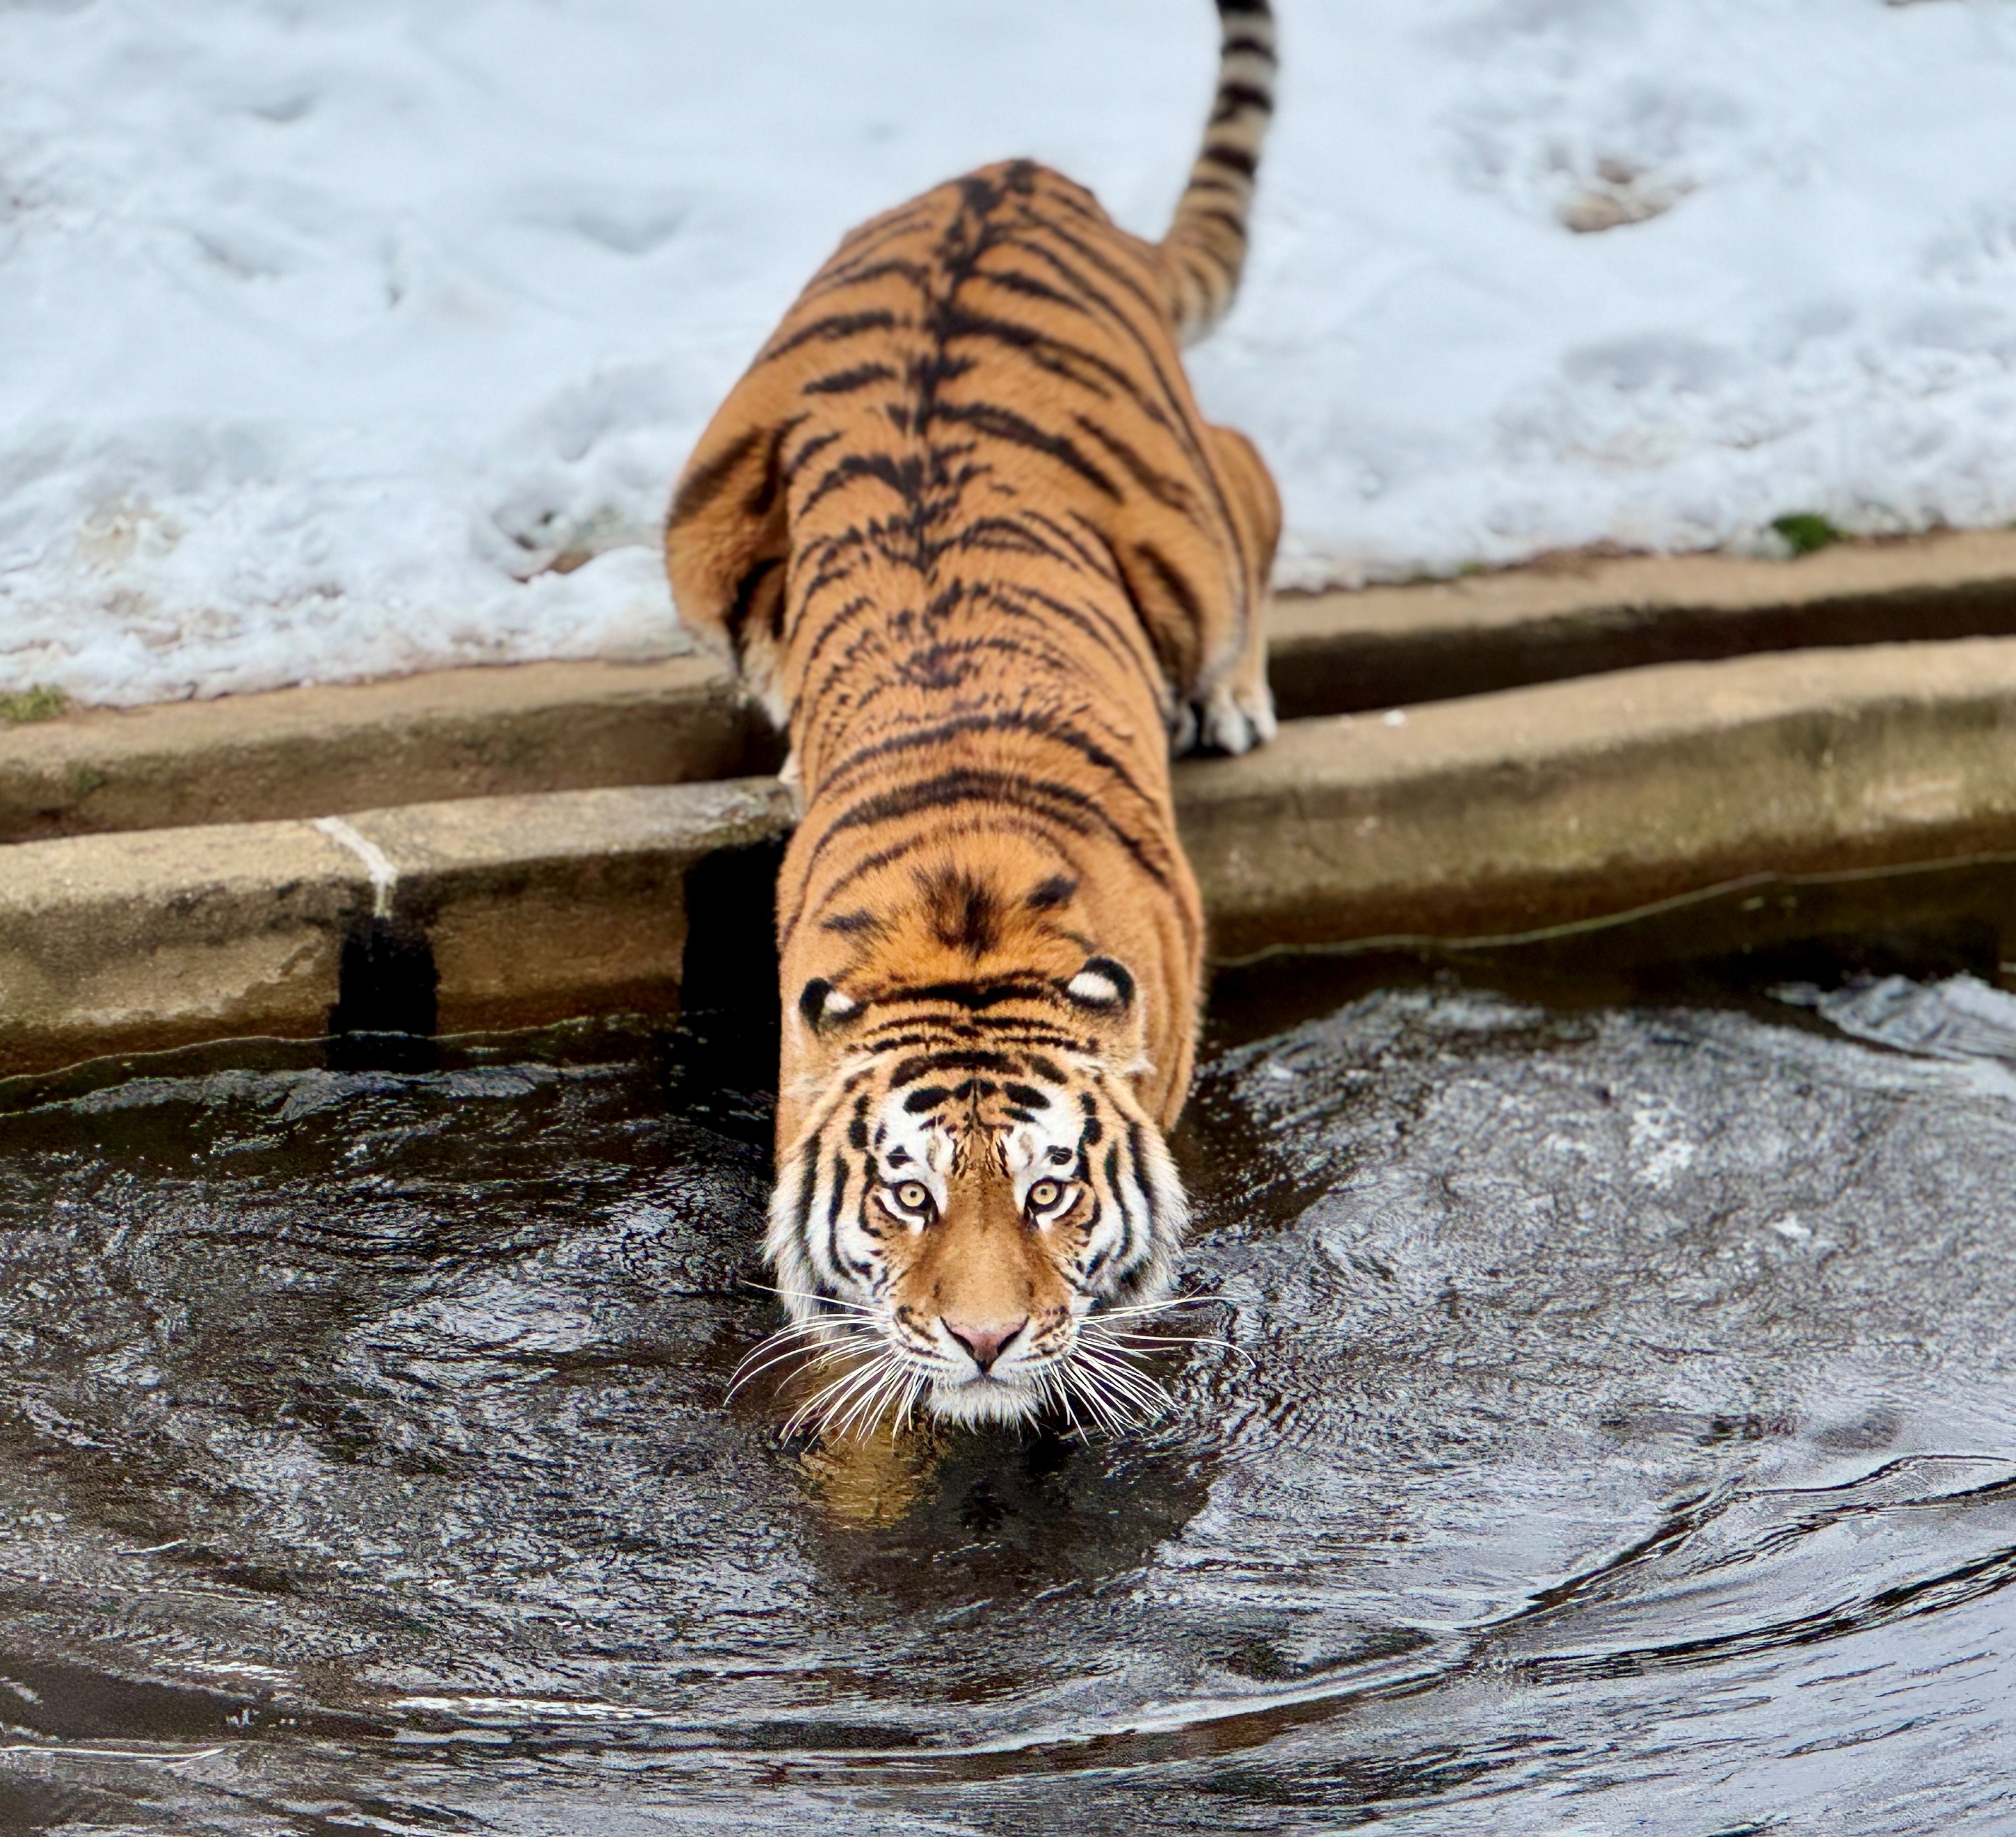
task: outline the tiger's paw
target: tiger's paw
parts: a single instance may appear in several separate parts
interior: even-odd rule
[[[1237,756],[1274,739],[1279,726],[1270,690],[1264,681],[1247,688],[1226,683],[1212,689],[1195,714],[1195,743],[1197,750]]]

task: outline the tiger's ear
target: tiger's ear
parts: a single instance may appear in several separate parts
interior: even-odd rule
[[[1063,985],[1065,994],[1077,1005],[1085,1008],[1118,1014],[1132,1008],[1136,987],[1131,973],[1121,964],[1109,958],[1096,956],[1089,958],[1081,969]]]
[[[815,978],[807,982],[801,992],[797,1005],[801,1016],[815,1034],[851,1017],[859,1011],[860,1004],[825,979]]]

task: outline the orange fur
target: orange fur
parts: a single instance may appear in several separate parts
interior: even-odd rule
[[[1082,188],[1028,161],[997,165],[943,185],[851,232],[805,291],[717,415],[682,476],[667,527],[667,565],[684,621],[724,650],[788,736],[804,807],[778,890],[785,1025],[777,1142],[805,1231],[815,1190],[880,1243],[865,1110],[852,1117],[859,1174],[821,1173],[821,1131],[848,1127],[834,1095],[909,1042],[1012,1044],[1123,1092],[1122,1110],[1166,1129],[1180,1111],[1192,1073],[1204,944],[1200,898],[1175,829],[1170,742],[1237,751],[1273,732],[1264,660],[1264,609],[1280,512],[1271,479],[1249,442],[1202,421],[1182,372],[1178,344],[1221,313],[1236,282],[1273,54],[1265,0],[1220,0],[1226,33],[1218,109],[1170,238],[1154,245],[1117,228]],[[955,1323],[981,1310],[1070,1312],[1069,1247],[1034,1254],[1028,1278],[990,1276],[1021,1257],[1010,1226],[1031,1176],[997,1145],[1020,1127],[981,1068],[943,1126],[957,1141],[931,1241],[885,1246],[891,1306]],[[814,1256],[801,1272],[825,1295],[845,1256],[827,1271]]]

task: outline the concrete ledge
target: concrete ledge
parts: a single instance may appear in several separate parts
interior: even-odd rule
[[[527,1024],[604,1009],[671,1012],[678,1007],[686,925],[682,873],[707,855],[780,834],[790,821],[789,799],[772,779],[450,802],[357,813],[337,824],[287,821],[69,839],[0,850],[0,1073],[36,1069],[97,1055],[248,1034],[321,1037],[340,1004],[356,1022],[379,1003],[360,983],[393,960],[411,984],[416,958],[429,1019],[445,1031]]]
[[[1720,555],[1600,557],[1567,554],[1517,569],[1438,583],[1280,600],[1272,626],[1273,680],[1282,714],[1291,719],[1411,704],[1672,661],[1708,660],[1770,651],[2016,635],[2016,531],[1977,531],[1838,545],[1795,562],[1741,559]]]
[[[370,909],[371,886],[356,857],[306,824],[272,824],[149,832],[135,836],[28,845],[0,854],[0,1071],[61,1062],[98,1052],[243,1034],[318,1032],[337,992],[340,953],[349,914]]]
[[[1617,913],[1751,875],[1838,872],[2016,851],[2016,640],[1981,639],[1669,665],[1418,707],[1398,719],[1362,715],[1290,724],[1274,745],[1241,760],[1185,763],[1177,771],[1179,814],[1223,958],[1286,944],[1503,935]],[[621,1007],[667,1012],[681,999],[688,871],[718,853],[781,836],[791,813],[774,779],[456,801],[365,811],[340,821],[230,825],[31,843],[0,851],[0,1070],[29,1069],[97,1052],[254,1031],[317,1037],[340,1003],[356,1026],[375,964],[421,960],[443,1030],[516,1024]]]
[[[1229,958],[1274,946],[1388,936],[1452,938],[1511,933],[1622,911],[1753,874],[1831,872],[2016,849],[2016,640],[1982,639],[1669,665],[1414,708],[1398,720],[1366,715],[1287,724],[1276,744],[1240,760],[1190,764],[1180,770],[1183,832],[1211,909],[1216,953]]]
[[[272,820],[412,802],[697,781],[769,771],[778,764],[776,739],[711,663],[686,657],[651,664],[574,663],[468,669],[370,685],[298,689],[129,710],[95,710],[0,731],[0,843],[141,829]],[[1273,677],[1283,715],[1298,718],[1413,704],[1681,659],[1716,658],[1769,650],[2016,633],[2016,532],[1975,532],[1894,542],[1843,545],[1795,563],[1745,562],[1713,556],[1600,560],[1574,557],[1460,581],[1282,599],[1274,609]]]
[[[382,682],[297,689],[134,709],[84,710],[48,722],[0,728],[0,843],[144,829],[270,820],[409,802],[722,778],[776,768],[775,739],[713,663],[686,656],[648,663],[556,663],[446,670]]]

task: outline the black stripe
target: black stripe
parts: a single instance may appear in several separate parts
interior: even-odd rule
[[[1112,297],[1074,268],[1073,264],[1042,241],[1033,239],[1017,246],[1019,250],[1046,262],[1079,293],[1101,309],[1115,325],[1132,330],[1132,315]],[[1142,309],[1152,317],[1161,318],[1165,310],[1159,301],[1150,297],[1135,278],[1121,271],[1089,243],[1060,226],[1053,226],[1049,233],[1133,295]]]
[[[823,891],[814,908],[807,902],[784,923],[779,937],[780,949],[788,946],[800,918],[812,909],[824,909],[859,880],[924,848],[942,843],[942,834],[934,832],[915,834],[857,861]],[[1024,811],[1001,806],[983,814],[965,827],[969,836],[988,830],[1025,837],[1057,854],[1082,876],[1083,867],[1062,845],[1049,825]]]
[[[877,603],[871,596],[862,595],[844,603],[834,611],[822,626],[801,667],[801,679],[805,680],[831,635],[864,613],[878,610]],[[799,635],[799,627],[809,607],[812,588],[800,597],[797,613],[787,625],[787,630],[794,640]]]
[[[836,249],[835,260],[852,251],[855,259],[867,251],[862,246],[872,239],[877,242],[885,241],[932,221],[934,212],[929,197],[920,197],[852,228],[844,235]]]
[[[1186,516],[1194,517],[1198,509],[1195,493],[1182,480],[1155,469],[1135,448],[1090,419],[1081,415],[1074,416],[1078,425],[1120,461],[1141,487],[1158,502]]]
[[[991,983],[949,983],[902,988],[875,999],[878,1006],[898,1002],[947,1002],[970,1011],[981,1011],[1010,1001],[1039,1001],[1060,1008],[1064,1004],[1046,983],[1012,980]]]
[[[1028,1015],[976,1015],[958,1028],[962,1037],[978,1037],[991,1030],[999,1043],[1003,1036],[1012,1034],[1012,1040],[1006,1042],[1033,1048],[1046,1045],[1063,1052],[1097,1052],[1097,1041],[1049,1026]]]
[[[902,752],[934,746],[957,735],[979,732],[1027,732],[1071,749],[1093,765],[1115,776],[1134,796],[1151,802],[1124,764],[1082,731],[1038,710],[1011,710],[993,714],[960,716],[878,740],[845,757],[825,776],[820,796],[844,794],[845,779],[858,768],[880,762]]]
[[[1248,107],[1271,115],[1275,101],[1269,90],[1245,81],[1234,80],[1222,83],[1218,89],[1211,124],[1217,125]],[[1246,168],[1249,175],[1255,168],[1251,163]],[[1209,157],[1210,150],[1208,147],[1204,156]]]
[[[1004,805],[1039,813],[1074,833],[1089,836],[1103,826],[1155,884],[1167,890],[1170,881],[1167,868],[1150,859],[1140,841],[1118,824],[1093,798],[1070,785],[1017,773],[959,768],[861,800],[826,826],[813,849],[808,870],[841,832],[968,803]]]
[[[1085,302],[1063,289],[1052,286],[1019,269],[990,268],[981,271],[977,278],[1011,292],[1046,302],[1083,315],[1090,316]]]
[[[894,274],[921,288],[927,283],[930,271],[925,265],[905,257],[890,257],[878,261],[868,259],[876,252],[870,248],[848,261],[825,268],[807,288],[802,297],[809,299],[867,284]]]
[[[1016,320],[963,311],[949,318],[943,336],[949,339],[973,338],[993,340],[1021,351],[1053,373],[1068,377],[1084,387],[1094,387],[1057,359],[1060,355],[1089,368],[1125,393],[1153,415],[1160,413],[1143,396],[1137,383],[1124,368],[1085,347]],[[992,281],[1000,277],[985,271],[979,278]],[[1063,297],[1057,289],[1045,289],[1052,298]],[[1082,304],[1073,302],[1078,311],[1085,311]],[[1103,397],[1110,392],[1094,390]]]
[[[809,437],[792,454],[784,459],[782,468],[783,481],[787,487],[794,482],[799,471],[816,455],[844,437],[839,430],[829,430]]]
[[[870,361],[823,376],[801,386],[801,394],[841,394],[851,393],[878,382],[896,380],[898,373],[891,365],[878,361]]]
[[[1069,438],[1049,432],[1014,411],[993,403],[938,404],[933,412],[936,419],[973,427],[977,433],[1042,454],[1064,466],[1115,502],[1121,501],[1124,494],[1112,480],[1085,456]]]
[[[869,331],[894,329],[905,322],[887,308],[879,308],[848,313],[829,315],[797,329],[780,343],[761,352],[753,368],[776,361],[812,342],[837,342]]]
[[[922,494],[923,461],[915,455],[898,458],[885,453],[845,455],[824,473],[808,498],[797,508],[797,516],[806,516],[828,494],[862,478],[880,483],[909,502]]]
[[[820,1149],[819,1137],[815,1131],[807,1138],[801,1156],[800,1185],[794,1230],[801,1248],[808,1261],[812,1261],[809,1226],[816,1195],[816,1181]]]
[[[1126,631],[1093,603],[1075,607],[1038,588],[1021,583],[1003,582],[997,586],[993,596],[994,602],[1010,611],[1009,596],[1034,602],[1094,640],[1118,660],[1132,665],[1139,660],[1125,642]]]
[[[833,1267],[851,1269],[859,1274],[866,1271],[842,1256],[838,1242],[838,1227],[848,1182],[849,1167],[844,1156],[836,1152],[833,1163],[833,1190],[826,1220],[830,1260]]]
[[[1046,543],[1034,532],[1030,525],[1054,527],[1039,512],[1025,509],[1012,516],[985,516],[975,518],[963,527],[956,546],[962,552],[999,552],[1035,554],[1067,567],[1075,567],[1075,554]]]
[[[1151,1236],[1158,1217],[1152,1184],[1146,1171],[1146,1154],[1142,1129],[1139,1122],[1129,1118],[1127,1125],[1128,1141],[1132,1163],[1131,1171],[1146,1208]]]
[[[1186,576],[1167,559],[1155,546],[1146,543],[1136,545],[1133,552],[1147,566],[1165,594],[1174,602],[1179,613],[1188,622],[1194,635],[1201,636],[1205,618],[1197,590]]]
[[[744,574],[737,586],[733,602],[725,616],[724,624],[731,645],[739,661],[743,653],[743,629],[754,609],[754,597],[765,582],[781,565],[775,557],[760,561]]]
[[[725,451],[687,472],[679,488],[668,518],[668,528],[674,527],[703,512],[729,484],[732,477],[770,430],[759,426],[745,431]]]
[[[1247,220],[1242,214],[1215,207],[1205,207],[1194,209],[1186,213],[1192,221],[1202,220],[1218,222],[1237,235],[1243,243],[1247,235]]]
[[[1156,381],[1172,415],[1171,431],[1188,450],[1193,464],[1209,484],[1222,530],[1232,532],[1232,545],[1238,553],[1238,525],[1219,486],[1187,390],[1173,384],[1159,357],[1132,315],[1122,314],[1108,301],[1107,307]],[[1167,301],[1149,297],[1134,279],[1124,274],[1103,253],[1060,228],[1053,233],[1101,271],[1113,275],[1139,300],[1153,320],[1167,325],[1169,322]],[[1026,246],[1031,252],[1042,254],[1063,271],[1070,266],[1033,241]]]
[[[1103,1165],[1107,1184],[1120,1215],[1123,1227],[1118,1258],[1123,1269],[1131,1267],[1136,1260],[1133,1253],[1137,1235],[1135,1214],[1126,1198],[1119,1177],[1119,1145],[1117,1141],[1108,1147]]]
[[[1090,545],[1072,534],[1069,529],[1042,511],[1031,509],[1021,513],[1027,520],[1051,532],[1060,542],[1064,543],[1086,567],[1118,585],[1123,584],[1122,576],[1110,546],[1098,527],[1075,510],[1070,513],[1090,539]]]
[[[1257,172],[1258,160],[1254,153],[1245,149],[1208,142],[1203,148],[1199,156],[1200,163],[1216,166],[1239,174],[1250,181]],[[1222,99],[1231,94],[1229,91],[1222,93]]]
[[[891,1073],[889,1083],[892,1091],[927,1074],[944,1070],[992,1071],[1010,1075],[1023,1069],[1020,1060],[1001,1054],[974,1051],[954,1051],[921,1055],[902,1062]]]

